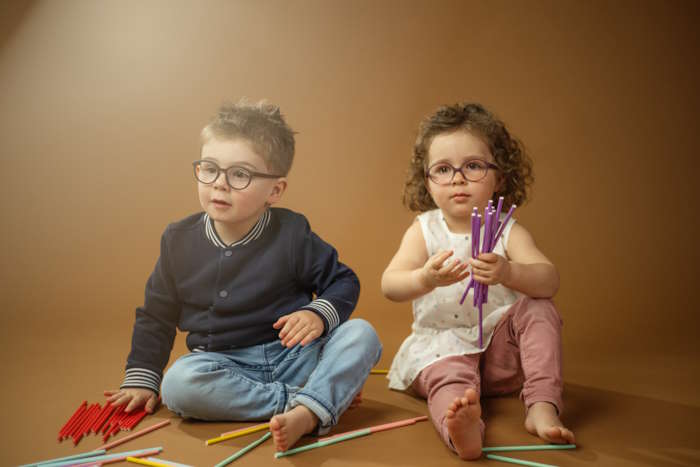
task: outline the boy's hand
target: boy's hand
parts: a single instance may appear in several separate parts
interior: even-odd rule
[[[104,394],[107,398],[107,402],[110,402],[112,405],[117,406],[124,404],[128,404],[125,408],[125,412],[130,412],[143,406],[148,414],[152,414],[159,401],[158,397],[152,390],[143,388],[125,388],[118,390],[110,390],[104,391]]]
[[[473,279],[478,282],[488,285],[493,285],[505,282],[510,272],[510,263],[504,257],[494,253],[484,253],[470,260],[472,268]]]
[[[447,286],[463,280],[471,274],[467,270],[468,264],[456,259],[454,261],[446,262],[449,257],[453,255],[454,251],[441,251],[430,257],[420,270],[420,279],[423,284],[431,290],[439,286]]]
[[[279,335],[282,345],[290,348],[299,343],[304,346],[310,343],[324,332],[324,324],[322,319],[315,313],[309,310],[300,310],[281,317],[272,325],[274,329],[281,329]]]

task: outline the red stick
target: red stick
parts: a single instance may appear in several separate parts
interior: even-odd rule
[[[82,424],[75,429],[73,433],[73,442],[76,446],[85,433],[86,429],[90,426],[89,424],[92,417],[95,411],[98,410],[99,404],[94,404],[90,406]]]
[[[95,424],[102,418],[104,414],[107,410],[109,405],[109,403],[105,403],[105,405],[101,407],[97,415],[92,422],[92,423],[89,428],[88,432],[90,432],[94,431]]]
[[[108,420],[110,416],[115,409],[116,407],[111,405],[110,403],[107,403],[106,407],[108,408],[106,410],[100,419],[93,425],[93,431],[94,433],[98,433],[102,427],[104,423]]]
[[[92,426],[101,413],[101,408],[99,403],[97,403],[94,410],[92,414],[87,421],[87,422],[83,429],[84,433],[82,434],[86,435],[89,434]]]
[[[83,400],[83,402],[78,409],[71,418],[68,423],[64,426],[59,434],[59,441],[61,441],[69,436],[71,432],[73,425],[77,423],[82,417],[87,407],[87,402]]]
[[[130,430],[134,428],[148,413],[144,410],[143,411],[139,413],[129,427]]]
[[[89,407],[87,405],[84,409],[80,414],[71,424],[66,430],[63,439],[71,437],[75,433],[77,429],[85,420],[88,414]]]
[[[58,439],[60,440],[65,431],[70,424],[81,412],[83,408],[87,405],[87,401],[83,401],[82,403],[76,410],[68,420],[61,428],[59,431],[59,435]]]
[[[102,433],[105,434],[109,432],[111,428],[109,427],[113,426],[119,415],[123,411],[124,407],[123,403],[122,405],[118,406],[114,412],[113,410],[111,417],[108,422],[104,426]]]

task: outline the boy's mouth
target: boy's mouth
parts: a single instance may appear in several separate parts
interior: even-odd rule
[[[231,206],[231,204],[222,200],[214,199],[213,200],[212,198],[211,203],[217,206],[225,207],[226,206]]]

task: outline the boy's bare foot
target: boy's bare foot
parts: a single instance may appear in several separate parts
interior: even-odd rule
[[[536,402],[529,407],[525,422],[525,427],[530,433],[539,437],[548,442],[559,444],[575,444],[575,439],[574,434],[562,424],[558,416],[556,408],[553,404],[546,402]]]
[[[361,391],[357,393],[353,399],[349,407],[349,409],[355,408],[355,407],[359,406],[362,402],[362,391]]]
[[[477,393],[474,389],[467,389],[462,397],[457,397],[449,407],[446,413],[446,420],[449,436],[460,458],[467,460],[477,459],[481,456],[482,440],[480,424],[481,408]]]
[[[289,411],[275,416],[270,421],[270,429],[275,447],[278,452],[285,451],[292,447],[303,435],[309,433],[314,430],[318,423],[318,417],[306,407],[302,405],[298,405]]]

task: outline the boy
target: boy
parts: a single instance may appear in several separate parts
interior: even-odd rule
[[[161,239],[161,254],[146,287],[145,302],[137,310],[125,379],[119,390],[104,392],[112,404],[127,404],[127,412],[143,406],[151,413],[155,408],[160,388],[164,405],[181,416],[207,420],[269,420],[276,449],[284,452],[304,434],[312,432],[326,433],[351,404],[381,353],[381,345],[372,327],[365,320],[347,320],[358,300],[359,282],[353,271],[338,261],[336,250],[313,233],[304,216],[282,208],[270,208],[283,196],[294,153],[294,134],[277,107],[263,102],[252,105],[242,102],[235,105],[225,104],[202,132],[201,159],[193,163],[202,212],[168,226]],[[176,327],[189,333],[186,340],[190,353],[180,357],[162,378],[173,344]]]

